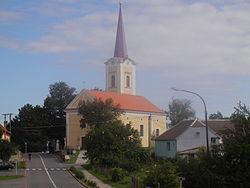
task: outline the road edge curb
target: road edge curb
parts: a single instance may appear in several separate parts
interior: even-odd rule
[[[67,170],[71,175],[72,176],[82,185],[87,188],[89,188],[89,186],[88,186],[74,175],[68,168]]]

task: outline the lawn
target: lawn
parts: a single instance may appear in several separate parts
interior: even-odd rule
[[[117,182],[113,182],[108,178],[102,174],[92,169],[88,169],[88,172],[95,176],[99,179],[105,183],[110,185],[116,188],[125,188],[130,187],[131,183],[131,178],[130,176],[126,176],[121,180]]]
[[[0,176],[0,181],[3,180],[7,180],[21,178],[25,176],[22,175],[7,175],[3,176]]]
[[[20,169],[25,169],[26,165],[25,161],[19,161],[18,164],[17,168]]]
[[[116,188],[124,188],[131,187],[132,181],[132,177],[134,176],[140,179],[144,179],[142,178],[145,177],[145,170],[138,171],[131,173],[126,176],[121,180],[117,182],[112,182],[110,178],[107,177],[103,174],[92,168],[91,167],[89,164],[82,165],[83,169],[84,168],[90,173],[95,176],[99,179],[105,183],[110,185]]]
[[[75,157],[72,157],[72,155],[69,155],[70,157],[71,158],[64,163],[71,164],[75,163],[80,152],[79,150],[76,150]]]

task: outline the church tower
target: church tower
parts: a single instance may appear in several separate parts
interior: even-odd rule
[[[114,53],[114,57],[110,58],[106,63],[105,61],[106,69],[106,91],[110,91],[115,92],[128,94],[135,95],[136,93],[136,66],[135,62],[128,57],[127,48],[125,38],[125,34],[123,24],[121,5],[121,2],[120,4],[118,22],[117,29],[115,47]]]

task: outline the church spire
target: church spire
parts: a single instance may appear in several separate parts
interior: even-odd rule
[[[121,8],[121,4],[120,2],[119,15],[117,29],[116,38],[115,49],[114,53],[114,57],[127,58],[128,58],[127,48],[125,38],[125,34],[123,24],[122,13]]]

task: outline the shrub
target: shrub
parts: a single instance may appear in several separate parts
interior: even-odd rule
[[[84,174],[80,171],[77,170],[76,174],[75,174],[78,179],[84,179],[85,178]]]
[[[73,173],[76,174],[78,170],[73,166],[71,166],[69,170]]]
[[[128,172],[132,172],[138,170],[139,170],[140,166],[139,166],[138,162],[126,160],[124,160],[120,163],[120,167],[128,171]]]
[[[96,188],[98,187],[96,183],[96,182],[89,180],[85,180],[85,182],[88,186]]]
[[[123,179],[125,175],[125,171],[121,168],[113,168],[112,171],[112,181],[115,182],[116,182]]]

